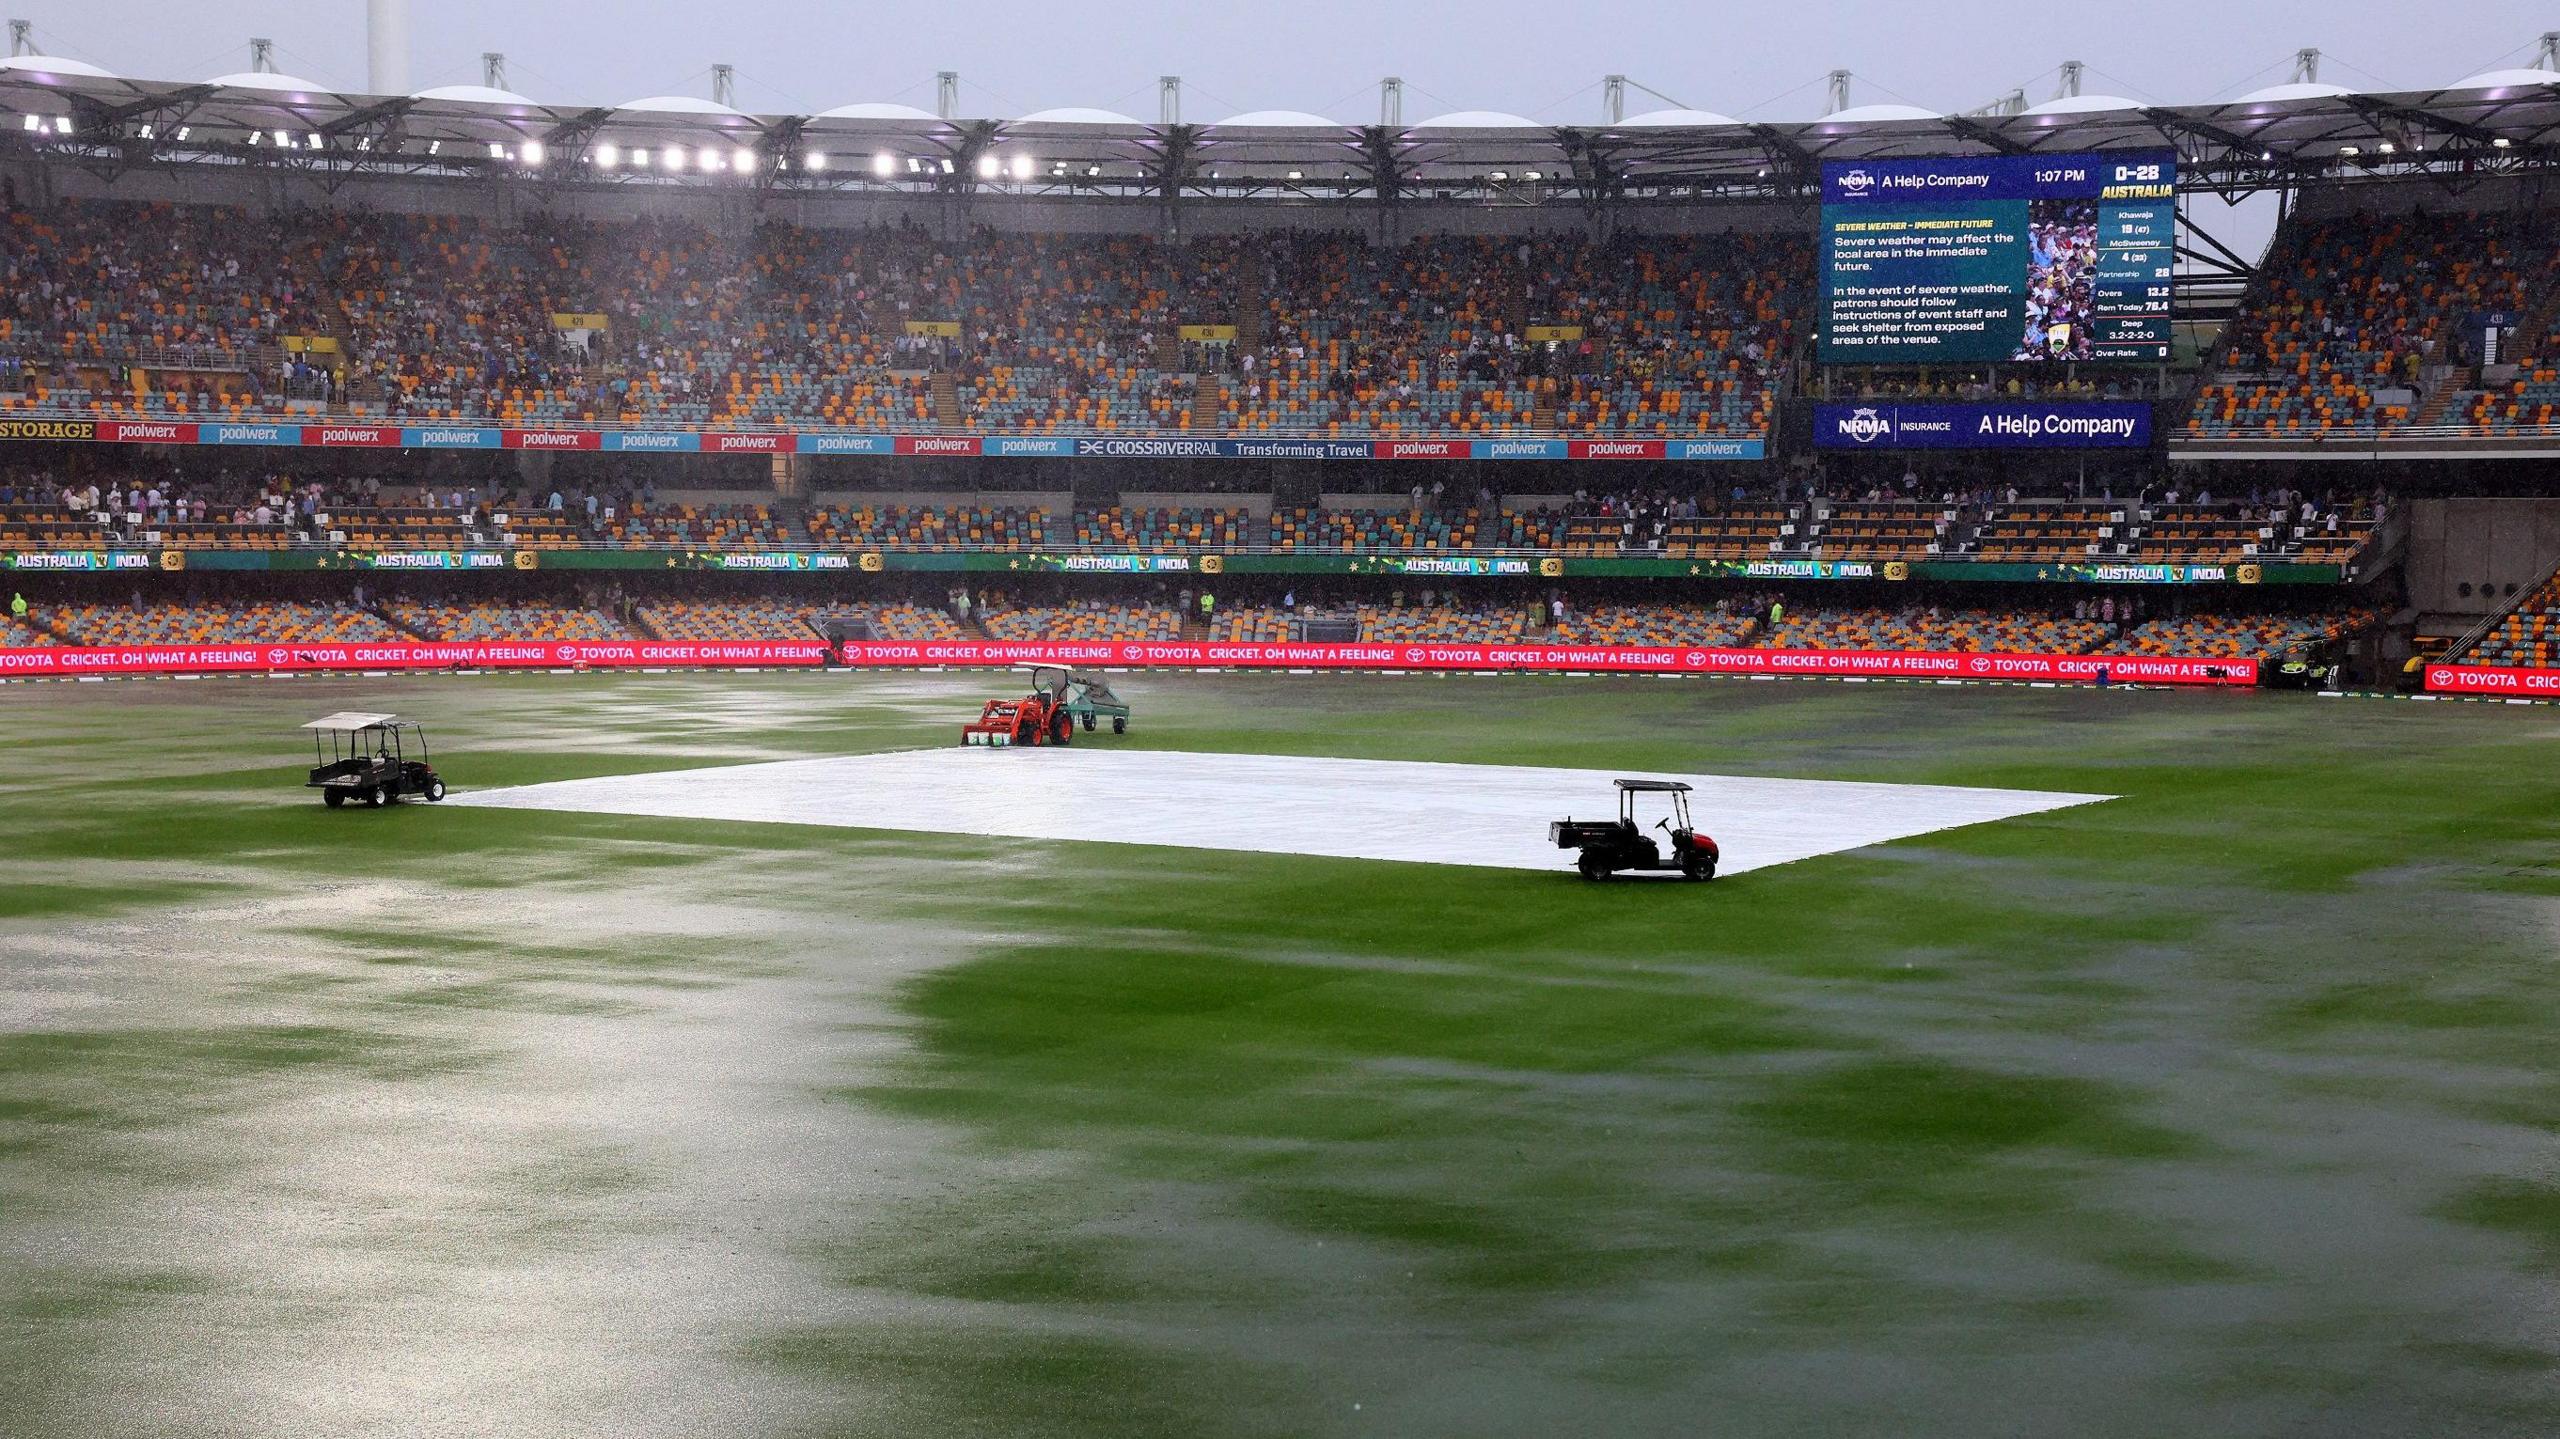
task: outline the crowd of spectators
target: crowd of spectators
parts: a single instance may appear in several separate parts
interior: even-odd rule
[[[1341,230],[1198,238],[981,231],[948,243],[912,226],[836,230],[767,223],[744,231],[677,219],[588,220],[547,214],[507,224],[466,216],[78,202],[12,213],[1,239],[0,380],[15,407],[230,418],[303,406],[416,421],[474,419],[518,426],[588,423],[1084,431],[1193,429],[1369,435],[1525,432],[1532,424],[1583,434],[1764,434],[1778,375],[1795,345],[1810,253],[1800,239],[1758,236],[1422,238],[1386,248]],[[950,405],[936,399],[935,374],[949,377]]]
[[[2222,339],[2216,377],[2202,388],[2187,427],[2189,435],[2317,438],[2325,435],[2387,433],[2417,417],[2431,366],[2477,364],[2472,318],[2490,313],[2517,313],[2560,278],[2560,243],[2537,211],[2355,215],[2293,224],[2282,229],[2261,267],[2259,286]]]

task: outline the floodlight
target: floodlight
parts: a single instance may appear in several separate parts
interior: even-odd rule
[[[1001,171],[1002,165],[1000,160],[992,154],[985,154],[978,157],[977,170],[980,179],[996,179]]]
[[[1030,155],[1017,155],[1013,160],[1011,170],[1012,176],[1017,182],[1030,179],[1035,163]]]
[[[528,167],[538,167],[544,163],[546,156],[546,147],[538,140],[527,139],[519,146],[519,159]]]
[[[615,168],[619,160],[619,149],[609,141],[596,146],[593,153],[593,162],[597,167],[608,170]]]

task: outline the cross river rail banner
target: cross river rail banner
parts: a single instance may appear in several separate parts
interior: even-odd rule
[[[2152,407],[2148,401],[2054,401],[2040,402],[1889,404],[1818,403],[1814,408],[1813,437],[1816,448],[1892,450],[1951,449],[2148,449],[2152,438]]]
[[[1825,162],[1822,172],[1819,360],[1825,364],[2068,362],[2166,363],[2171,349],[2177,155],[2167,150],[2078,155],[2004,155]]]
[[[1387,460],[1757,461],[1766,458],[1765,437],[1585,439],[1548,438],[1444,439],[1193,438],[1189,436],[901,434],[836,431],[720,431],[572,426],[536,429],[454,424],[410,425],[337,422],[123,420],[25,417],[0,419],[0,440],[137,444],[436,450],[514,450],[568,452],[875,456],[917,458],[1061,458]]]
[[[834,662],[857,667],[1007,667],[1036,664],[1091,668],[1227,668],[1395,671],[1510,671],[1795,676],[2065,683],[2127,683],[2238,686],[2258,682],[2256,660],[2131,656],[1531,645],[1347,643],[868,641],[842,644]],[[268,644],[0,649],[0,678],[73,677],[163,673],[236,673],[531,668],[809,667],[830,662],[829,647],[813,639],[698,642],[640,641]]]

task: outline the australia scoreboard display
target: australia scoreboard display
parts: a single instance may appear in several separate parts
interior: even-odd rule
[[[2170,354],[2176,167],[2174,151],[1833,162],[1823,165],[1820,359],[1825,363],[2165,362]]]

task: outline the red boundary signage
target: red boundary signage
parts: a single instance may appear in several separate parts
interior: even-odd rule
[[[2426,669],[2426,687],[2429,692],[2465,695],[2500,696],[2560,700],[2560,669],[2459,665],[2432,665]]]
[[[1825,651],[1698,647],[1581,647],[1546,645],[998,641],[847,642],[839,658],[850,666],[1005,667],[1033,663],[1093,667],[1582,672],[1895,678],[2095,684],[2102,671],[2116,683],[2247,686],[2258,680],[2257,661],[2166,657],[1876,651]],[[0,649],[0,677],[472,668],[816,666],[828,659],[827,647],[814,641],[616,641],[412,642]]]

